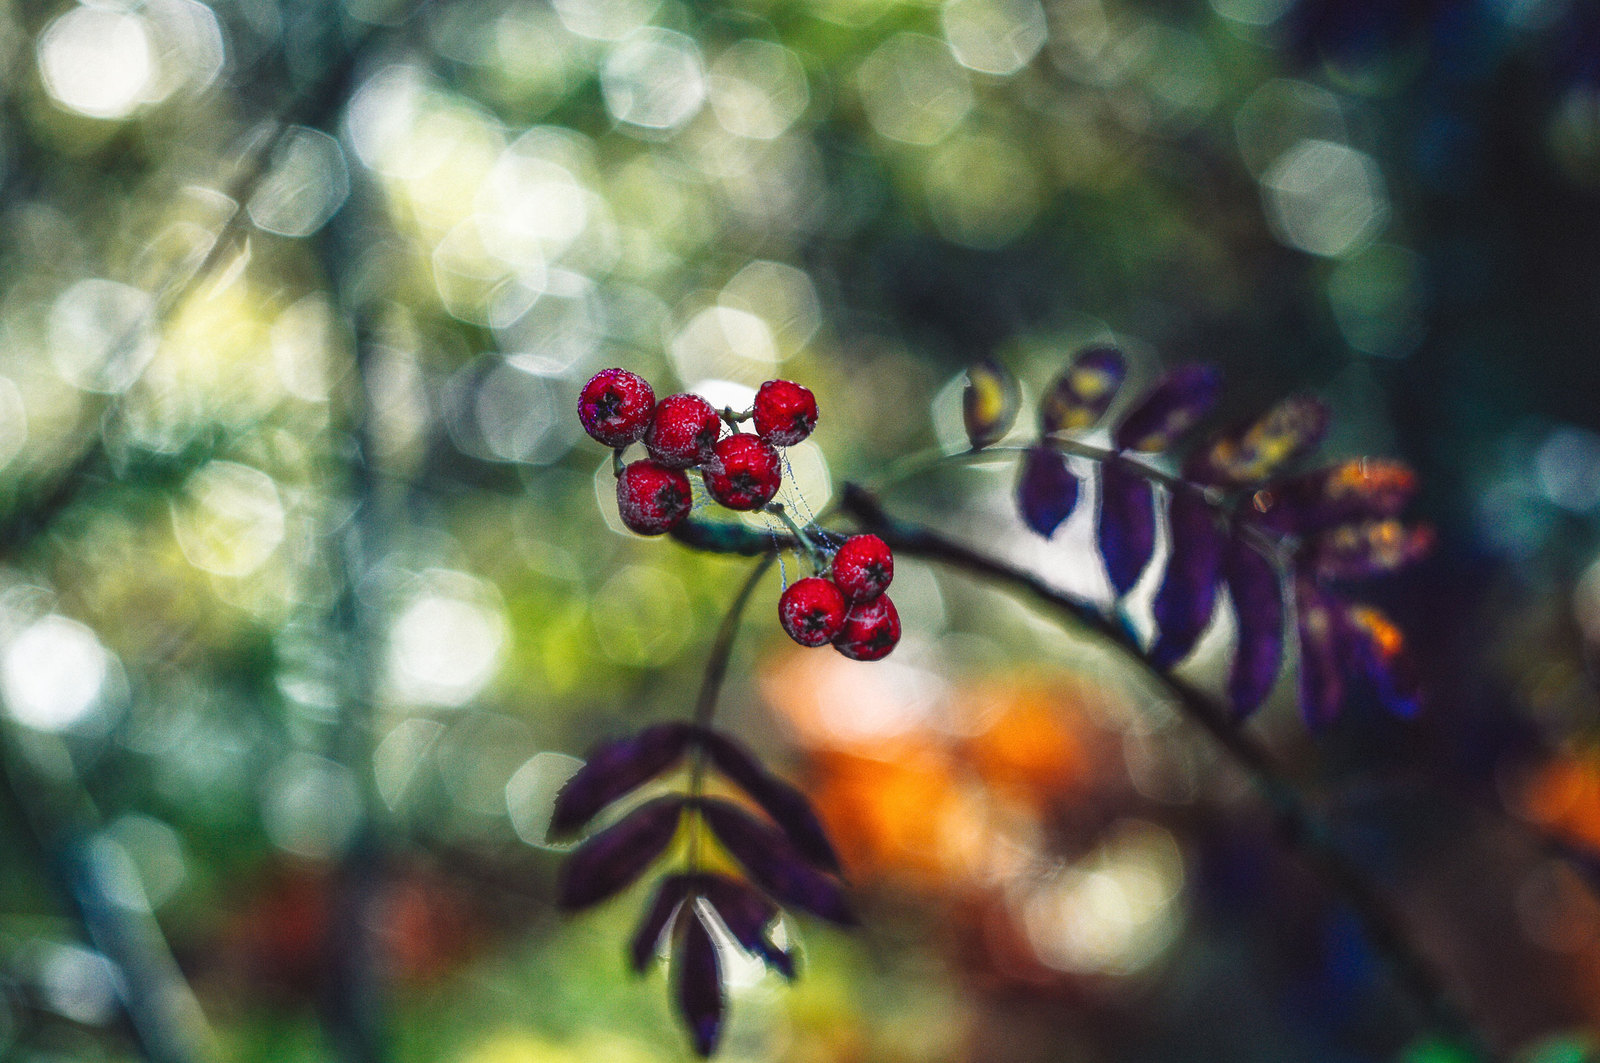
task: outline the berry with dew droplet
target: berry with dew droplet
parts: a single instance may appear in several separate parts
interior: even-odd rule
[[[687,476],[681,471],[669,468],[651,460],[639,460],[627,465],[617,479],[617,495],[619,511],[623,522],[630,530],[642,535],[656,535],[665,533],[682,521],[690,511],[692,496]]]
[[[752,434],[740,433],[729,436],[716,444],[713,457],[701,471],[708,491],[716,501],[731,509],[748,511],[760,509],[772,499],[781,484],[781,460],[772,446]]]
[[[649,383],[637,375],[621,368],[606,368],[590,379],[580,394],[578,410],[581,423],[588,434],[602,444],[615,448],[624,447],[642,438],[650,424],[655,404],[655,396]]]
[[[658,403],[643,438],[646,447],[654,460],[670,468],[687,468],[701,465],[710,459],[722,427],[721,419],[709,402],[697,395],[681,393],[668,396]]]
[[[871,600],[854,604],[847,615],[843,627],[832,643],[842,655],[858,661],[876,661],[886,656],[894,649],[901,637],[901,627],[898,613],[888,595],[881,595]]]
[[[847,611],[847,604],[843,595],[834,583],[827,579],[818,577],[807,577],[797,581],[784,591],[779,602],[780,623],[791,638],[802,646],[815,647],[829,643],[838,635],[844,624]]]
[[[841,545],[834,558],[832,572],[834,581],[850,602],[863,602],[876,598],[884,592],[892,581],[894,568],[892,552],[886,543],[876,535],[860,534],[849,538]]]
[[[804,440],[814,429],[818,416],[817,404],[812,392],[799,384],[785,380],[772,380],[762,384],[756,395],[753,409],[754,425],[759,436],[774,446],[791,446]]]

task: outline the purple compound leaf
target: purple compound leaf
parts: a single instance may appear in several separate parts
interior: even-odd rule
[[[1431,528],[1424,526],[1408,526],[1395,519],[1337,526],[1319,534],[1311,545],[1312,564],[1317,575],[1326,580],[1357,580],[1390,573],[1411,565],[1431,551],[1436,537]]]
[[[565,910],[577,910],[603,901],[630,885],[663,851],[676,833],[685,799],[678,794],[654,799],[629,812],[622,820],[591,837],[571,853],[560,871],[557,905]]]
[[[669,768],[681,757],[695,730],[685,723],[667,723],[649,727],[633,736],[603,742],[591,750],[585,764],[563,786],[556,799],[550,827],[551,836],[568,835],[580,829],[602,809]]]
[[[768,930],[780,913],[773,902],[744,883],[725,875],[707,874],[701,877],[699,888],[701,894],[716,912],[735,940],[748,952],[760,957],[772,969],[791,981],[795,976],[794,960],[790,952],[776,947],[770,940]]]
[[[1197,364],[1177,367],[1160,379],[1114,431],[1113,440],[1117,449],[1153,452],[1168,451],[1177,440],[1210,412],[1219,397],[1221,382],[1220,370],[1210,365]]]
[[[1270,560],[1241,538],[1235,537],[1226,544],[1223,560],[1223,571],[1236,617],[1237,639],[1228,684],[1229,699],[1237,716],[1242,719],[1255,711],[1272,690],[1282,665],[1284,637],[1284,618],[1282,588],[1278,574]]]
[[[722,774],[741,789],[774,820],[801,854],[821,869],[836,873],[840,871],[839,859],[808,799],[797,789],[766,770],[748,749],[726,735],[707,730],[701,737],[713,763]]]
[[[1224,434],[1203,451],[1191,465],[1195,477],[1205,482],[1234,487],[1260,485],[1313,452],[1325,436],[1330,420],[1328,407],[1320,399],[1307,395],[1297,395],[1283,400],[1255,421],[1242,428]]]
[[[1023,461],[1018,487],[1018,502],[1021,514],[1028,527],[1044,538],[1049,538],[1071,513],[1079,497],[1079,478],[1070,470],[1066,456],[1048,447],[1036,446],[1028,450]]]
[[[1336,718],[1344,696],[1343,648],[1346,641],[1342,602],[1322,590],[1309,580],[1297,579],[1296,586],[1299,650],[1299,699],[1301,714],[1308,728],[1314,731],[1323,729]]]
[[[1041,403],[1040,416],[1041,435],[1049,435],[1060,432],[1078,432],[1094,427],[1114,400],[1126,376],[1126,362],[1120,351],[1111,346],[1086,347],[1053,383]]]
[[[1014,377],[1002,366],[991,360],[985,360],[970,367],[967,374],[968,382],[963,393],[963,419],[972,449],[981,449],[997,441],[1007,433],[1015,422],[1020,406],[1020,389]]]
[[[1168,515],[1171,549],[1163,580],[1151,606],[1157,635],[1150,652],[1151,664],[1160,669],[1168,669],[1189,654],[1208,624],[1213,611],[1224,540],[1216,525],[1215,515],[1203,497],[1185,490],[1172,494]]]
[[[744,868],[754,882],[781,904],[802,909],[842,926],[854,926],[857,920],[837,882],[813,868],[782,834],[756,821],[736,805],[717,799],[704,799],[699,806],[712,831],[727,850]]]
[[[1098,547],[1117,597],[1125,595],[1136,583],[1153,555],[1155,539],[1155,510],[1153,489],[1148,482],[1111,461],[1101,466],[1098,530]]]
[[[690,911],[683,920],[684,931],[673,952],[672,964],[679,1014],[686,1026],[696,1053],[706,1059],[715,1052],[721,1033],[726,1003],[715,942],[698,912]]]
[[[1313,471],[1258,491],[1252,499],[1256,523],[1280,534],[1309,535],[1338,525],[1396,518],[1415,495],[1418,480],[1412,468],[1402,463],[1386,459],[1356,458]]]
[[[664,877],[659,883],[651,902],[630,941],[629,954],[631,968],[636,973],[643,974],[656,956],[661,937],[666,933],[680,911],[696,881],[696,876],[679,874]]]

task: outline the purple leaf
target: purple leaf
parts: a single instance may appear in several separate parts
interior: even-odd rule
[[[1223,569],[1236,617],[1237,639],[1228,685],[1229,698],[1237,715],[1242,718],[1254,712],[1270,693],[1281,667],[1284,635],[1282,588],[1273,563],[1240,537],[1228,541],[1224,552]]]
[[[673,952],[672,967],[676,985],[676,998],[680,1014],[689,1032],[695,1051],[702,1057],[710,1057],[714,1052],[720,1037],[725,1008],[725,1002],[716,945],[698,912],[691,912],[686,919],[683,937]]]
[[[1212,366],[1200,364],[1178,367],[1161,378],[1134,409],[1125,417],[1114,433],[1113,439],[1117,448],[1148,452],[1166,451],[1211,410],[1218,398],[1221,382],[1220,371]]]
[[[706,874],[701,877],[699,890],[718,915],[733,937],[747,951],[762,958],[770,967],[791,980],[796,975],[791,952],[775,947],[766,932],[778,916],[778,909],[770,900],[740,881],[724,875]]]
[[[1155,515],[1153,490],[1148,482],[1112,462],[1106,462],[1101,469],[1098,529],[1098,545],[1108,576],[1118,597],[1125,595],[1136,583],[1152,557],[1155,539]]]
[[[1018,501],[1021,514],[1028,527],[1048,539],[1073,510],[1079,494],[1079,479],[1070,469],[1064,455],[1048,447],[1035,445],[1026,452],[1018,486]]]
[[[669,795],[652,800],[633,810],[616,824],[592,836],[570,854],[561,871],[558,887],[558,905],[565,910],[577,910],[605,900],[629,885],[662,853],[676,832],[685,801],[680,795]]]
[[[658,885],[649,907],[640,922],[630,942],[630,960],[632,969],[637,973],[643,973],[654,958],[661,938],[680,910],[696,880],[696,876],[679,874],[664,877]]]
[[[1259,485],[1312,452],[1321,442],[1329,425],[1329,412],[1325,403],[1313,396],[1299,395],[1285,399],[1255,421],[1239,430],[1225,434],[1206,449],[1194,464],[1196,477],[1207,482],[1233,486]]]
[[[1214,513],[1202,496],[1186,491],[1178,491],[1172,495],[1168,512],[1171,549],[1162,583],[1152,604],[1157,637],[1150,651],[1151,664],[1160,669],[1167,669],[1189,654],[1208,624],[1214,607],[1218,574],[1224,539],[1217,529]]]
[[[1093,427],[1114,400],[1126,376],[1126,364],[1121,352],[1114,348],[1101,346],[1084,349],[1074,361],[1054,382],[1041,404],[1040,418],[1041,434],[1048,435],[1059,432],[1078,432]]]
[[[1389,573],[1412,564],[1430,552],[1435,538],[1432,528],[1404,525],[1397,519],[1337,526],[1318,535],[1311,548],[1314,569],[1320,578],[1330,580],[1356,580]]]
[[[1299,698],[1302,717],[1309,728],[1319,730],[1330,724],[1337,715],[1344,695],[1344,686],[1342,645],[1345,641],[1341,603],[1308,580],[1296,580],[1299,647]]]
[[[732,739],[718,732],[705,731],[702,740],[713,762],[721,773],[741,789],[775,821],[802,855],[824,870],[837,872],[841,869],[838,857],[809,801],[800,791],[766,770],[750,751]]]
[[[685,723],[667,723],[650,727],[630,737],[603,742],[591,750],[586,763],[563,786],[555,802],[550,828],[551,834],[558,837],[578,830],[603,808],[663,772],[680,758],[695,730]]]
[[[1317,470],[1258,491],[1252,500],[1259,524],[1283,534],[1307,535],[1341,524],[1387,519],[1397,516],[1416,493],[1417,481],[1415,473],[1403,463],[1383,459],[1357,458]]]
[[[967,374],[968,382],[963,394],[963,417],[968,437],[973,449],[982,449],[1003,437],[1015,421],[1020,404],[1020,392],[1016,381],[1006,369],[992,360],[985,360],[970,367]]]
[[[837,882],[813,868],[782,834],[756,821],[735,805],[719,799],[705,799],[699,805],[712,831],[727,850],[744,868],[755,882],[779,903],[803,909],[839,925],[850,926],[858,922]]]
[[[1388,711],[1403,718],[1410,718],[1418,712],[1421,704],[1421,693],[1408,656],[1403,635],[1393,622],[1378,609],[1354,604],[1347,606],[1345,617],[1345,666],[1347,671],[1364,679]]]

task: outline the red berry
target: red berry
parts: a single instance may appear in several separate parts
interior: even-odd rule
[[[776,446],[789,446],[801,442],[813,431],[819,415],[815,398],[809,389],[788,380],[772,380],[761,385],[754,400],[754,425],[761,438]]]
[[[686,468],[700,465],[709,460],[720,433],[722,423],[716,411],[709,402],[697,395],[682,393],[668,396],[658,403],[644,435],[645,445],[656,462],[671,468]]]
[[[615,448],[624,447],[640,438],[650,424],[655,398],[650,384],[638,375],[620,368],[609,368],[601,371],[589,380],[580,394],[578,410],[581,423],[588,434],[602,444]]]
[[[617,481],[618,506],[624,525],[640,535],[655,535],[664,533],[682,521],[690,510],[692,497],[688,478],[682,471],[668,468],[650,460],[639,460],[626,465]]]
[[[881,538],[870,534],[851,536],[842,544],[834,557],[832,572],[834,581],[851,602],[862,602],[871,600],[882,594],[891,583],[894,569],[892,551]]]
[[[854,604],[847,615],[843,627],[833,641],[835,648],[845,656],[857,661],[875,661],[887,656],[897,644],[901,636],[901,626],[897,611],[888,595],[881,595],[871,600]]]
[[[719,441],[714,448],[714,457],[702,470],[703,481],[712,497],[728,508],[738,510],[756,510],[762,508],[775,494],[781,484],[781,460],[774,448],[753,434],[737,433]]]
[[[779,622],[792,639],[803,646],[814,647],[826,644],[836,637],[844,625],[847,609],[844,597],[835,584],[826,578],[808,577],[794,582],[782,595],[779,602]]]

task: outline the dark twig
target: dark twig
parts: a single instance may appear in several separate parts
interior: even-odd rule
[[[1171,695],[1184,716],[1207,733],[1250,780],[1272,810],[1279,837],[1309,863],[1321,880],[1347,904],[1364,928],[1368,940],[1417,1011],[1420,1022],[1486,1063],[1502,1058],[1472,1026],[1441,977],[1410,936],[1398,911],[1343,851],[1293,783],[1277,768],[1264,746],[1239,726],[1227,710],[1196,688],[1154,667],[1133,634],[1095,607],[1056,588],[1030,572],[913,523],[892,518],[869,492],[847,483],[840,500],[840,509],[887,542],[894,551],[984,577],[1067,614],[1077,626],[1106,640],[1140,663]],[[741,526],[689,522],[673,533],[680,541],[700,549],[753,555],[785,548],[787,542]]]

